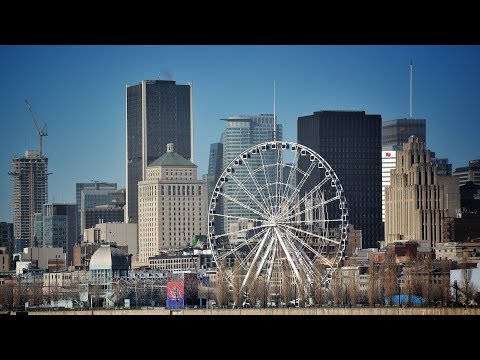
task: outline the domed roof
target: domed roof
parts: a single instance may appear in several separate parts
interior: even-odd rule
[[[129,266],[128,265],[127,254],[121,250],[115,247],[111,247],[110,245],[101,245],[95,252],[92,256],[90,262],[90,270],[116,270],[118,269],[123,270],[123,269],[127,270]]]

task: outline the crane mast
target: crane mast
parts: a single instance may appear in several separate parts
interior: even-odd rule
[[[44,136],[48,136],[47,130],[47,126],[46,122],[41,130],[36,119],[33,111],[31,105],[28,100],[25,99],[25,102],[30,112],[39,136],[39,148],[40,158],[42,157],[43,153],[43,138]]]

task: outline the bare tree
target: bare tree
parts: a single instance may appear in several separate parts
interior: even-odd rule
[[[461,271],[461,276],[462,280],[461,285],[462,285],[459,289],[462,293],[464,300],[465,305],[467,306],[470,304],[471,300],[473,300],[476,294],[476,290],[472,279],[472,269],[468,268],[463,268]]]
[[[359,291],[359,286],[357,278],[356,273],[355,271],[349,270],[348,273],[347,282],[346,287],[347,285],[349,301],[351,305],[356,305],[358,301]]]
[[[117,306],[122,303],[127,296],[128,292],[127,287],[127,285],[124,279],[117,279],[119,280],[114,283],[113,284],[113,289],[114,299]]]
[[[226,271],[224,267],[222,267],[222,269],[218,271],[217,272],[215,283],[215,293],[217,304],[219,307],[223,307],[227,305],[228,304],[229,294],[229,284],[228,284]]]
[[[428,307],[431,302],[433,298],[433,291],[432,278],[433,266],[431,257],[427,256],[423,262],[423,268],[421,272],[421,290],[422,296],[425,300],[425,305]]]
[[[293,287],[292,289],[291,273],[287,267],[285,265],[283,273],[282,274],[282,280],[281,289],[282,299],[283,303],[287,306],[290,306],[290,302],[293,300],[294,292]]]
[[[368,271],[367,290],[367,296],[368,302],[370,306],[374,306],[379,300],[380,289],[379,288],[379,275],[377,266],[372,260],[369,265]]]
[[[249,291],[250,299],[257,305],[265,307],[267,302],[268,296],[268,286],[266,282],[262,276],[259,276],[253,280],[250,286],[249,285],[250,290]]]
[[[232,292],[234,305],[237,307],[241,307],[242,305],[244,293],[244,289],[242,286],[244,276],[243,273],[243,269],[240,265],[239,259],[237,258],[236,257],[235,262],[232,271],[232,277],[233,287]]]
[[[91,296],[93,307],[99,307],[100,301],[101,288],[100,284],[96,283],[92,283],[90,288],[91,292],[90,296]]]
[[[393,303],[393,299],[397,292],[397,267],[395,261],[395,254],[392,250],[388,250],[385,255],[385,259],[380,268],[380,281],[382,290],[384,296],[387,300],[390,305],[394,304]]]
[[[443,304],[446,306],[451,302],[450,276],[451,265],[450,261],[442,261],[442,267],[441,265],[442,273],[441,283]]]
[[[330,283],[330,292],[335,306],[340,306],[340,304],[344,299],[343,294],[344,294],[343,290],[343,286],[342,275],[338,269],[333,274]]]
[[[189,303],[193,306],[196,301],[198,298],[198,279],[195,274],[188,276],[184,278],[184,294],[185,300],[187,304]]]

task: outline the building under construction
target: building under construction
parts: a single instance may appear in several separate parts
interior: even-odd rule
[[[24,157],[14,157],[12,161],[12,170],[11,174],[13,179],[13,214],[14,232],[16,252],[20,252],[23,247],[35,247],[34,232],[34,214],[42,211],[42,206],[47,202],[48,196],[48,175],[47,170],[48,158],[39,154],[33,150],[27,150]]]

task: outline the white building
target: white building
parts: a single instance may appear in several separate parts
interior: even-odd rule
[[[114,243],[118,246],[128,246],[128,254],[132,254],[134,261],[137,261],[138,255],[137,223],[128,223],[110,222],[108,223],[104,223],[96,224],[94,228],[85,229],[83,235],[84,243]]]
[[[387,150],[384,146],[384,150],[382,150],[382,221],[385,222],[385,187],[390,185],[390,170],[396,168],[396,150]]]
[[[206,235],[206,183],[202,180],[197,180],[197,166],[188,160],[174,152],[173,146],[170,142],[167,146],[167,152],[147,166],[146,175],[146,180],[138,182],[138,230],[139,244],[138,253],[140,263],[148,264],[148,258],[159,254],[159,250],[179,248],[189,245],[193,235]]]

